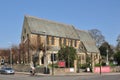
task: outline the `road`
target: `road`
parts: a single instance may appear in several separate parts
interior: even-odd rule
[[[116,74],[106,75],[71,75],[67,76],[63,75],[61,76],[57,75],[55,76],[51,76],[41,75],[33,76],[22,74],[8,75],[1,75],[0,73],[0,80],[120,80],[120,74]]]

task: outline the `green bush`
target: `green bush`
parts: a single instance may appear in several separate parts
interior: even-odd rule
[[[56,63],[54,63],[53,66],[54,68],[58,68],[58,64]],[[50,65],[48,66],[52,68],[52,64],[48,64]]]
[[[112,67],[117,65],[112,63],[114,62],[111,62],[109,65]]]
[[[99,67],[100,66],[99,62],[98,64],[95,64],[95,67]]]
[[[102,61],[101,66],[106,66],[106,64],[107,63],[103,62]]]
[[[80,67],[81,69],[85,69],[89,66],[86,64],[81,64]]]

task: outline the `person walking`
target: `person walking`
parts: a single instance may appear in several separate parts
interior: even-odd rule
[[[30,63],[31,71],[30,69],[31,76],[34,76],[35,74],[35,68],[33,62]]]

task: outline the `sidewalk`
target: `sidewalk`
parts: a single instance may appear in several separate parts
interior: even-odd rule
[[[102,74],[98,73],[92,73],[83,72],[79,73],[64,73],[54,74],[54,76],[76,76],[80,76],[78,75],[82,76],[89,75],[87,76],[98,75],[120,75],[120,71],[119,73],[100,73]],[[36,75],[47,76],[53,76],[52,74],[46,74],[40,73],[36,73]],[[28,72],[16,72],[16,74],[21,74],[30,75],[30,73]]]
[[[15,74],[19,74],[30,75],[30,73],[28,72],[15,72]],[[49,74],[48,74],[36,73],[36,75],[51,75]]]

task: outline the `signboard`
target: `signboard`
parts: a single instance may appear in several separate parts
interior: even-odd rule
[[[59,67],[65,67],[65,61],[59,61],[58,64]]]
[[[70,68],[70,72],[74,72],[74,68]]]
[[[1,59],[1,65],[4,65],[4,59]]]
[[[110,72],[110,66],[103,66],[105,67],[101,67],[101,72],[105,73]],[[95,73],[100,73],[100,67],[95,67],[94,70]]]

